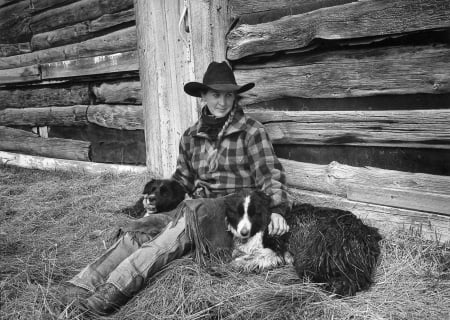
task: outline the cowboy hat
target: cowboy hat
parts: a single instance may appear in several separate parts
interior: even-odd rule
[[[241,86],[237,84],[232,70],[226,61],[220,63],[216,62],[211,62],[208,67],[204,75],[202,83],[196,82],[192,82],[186,83],[184,87],[184,91],[188,94],[195,97],[201,97],[201,93],[208,91],[210,89],[218,91],[223,91],[241,93],[251,89],[256,85],[253,83],[248,83]]]

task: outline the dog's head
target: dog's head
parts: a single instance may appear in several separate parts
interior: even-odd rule
[[[182,185],[175,180],[165,179],[151,179],[145,186],[143,192],[143,204],[148,213],[157,212],[164,212],[172,210],[176,208],[185,198],[186,193]]]
[[[257,232],[264,231],[267,227],[270,221],[270,211],[269,207],[271,198],[261,191],[253,191],[251,192],[242,192],[232,197],[226,198],[226,218],[230,230],[235,237],[246,239],[255,235]]]

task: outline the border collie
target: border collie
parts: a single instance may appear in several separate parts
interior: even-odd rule
[[[232,256],[233,260],[232,265],[240,269],[247,271],[262,271],[286,264],[293,264],[293,259],[288,250],[288,242],[289,234],[287,233],[281,236],[270,236],[268,232],[268,226],[271,220],[270,218],[271,214],[269,207],[271,198],[261,191],[254,191],[252,192],[240,192],[237,196],[227,198],[226,203],[227,207],[226,214],[226,219],[229,231],[234,235],[234,246]]]
[[[155,213],[166,212],[174,209],[185,199],[186,193],[182,185],[177,181],[170,179],[151,179],[144,187],[142,197],[137,201],[135,205],[120,210],[120,212],[136,218],[139,218],[143,216],[148,216]]]

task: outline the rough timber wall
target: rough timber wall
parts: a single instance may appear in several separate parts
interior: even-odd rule
[[[2,0],[0,4],[0,150],[65,159],[101,162],[145,164],[145,147],[136,43],[135,17],[132,0]]]

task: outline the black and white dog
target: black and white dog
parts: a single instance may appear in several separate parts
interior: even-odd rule
[[[269,209],[270,199],[261,191],[254,192],[240,195],[237,199],[231,197],[227,203],[227,212],[226,217],[230,230],[235,237],[234,259],[232,263],[242,269],[250,271],[269,269],[280,265],[293,263],[297,274],[301,278],[308,277],[311,281],[324,284],[324,289],[342,296],[353,295],[358,291],[367,289],[372,282],[372,275],[375,269],[380,252],[379,243],[381,237],[376,229],[365,224],[349,211],[322,207],[317,207],[307,204],[296,204],[285,217],[290,227],[290,232],[280,237],[269,237],[268,232],[268,226],[270,222],[270,213]]]
[[[254,191],[252,192],[241,192],[235,197],[228,197],[226,201],[227,208],[226,213],[226,219],[229,231],[233,234],[234,238],[233,259],[232,264],[237,267],[246,271],[260,271],[272,268],[286,264],[291,264],[293,260],[292,256],[288,250],[288,243],[289,233],[279,237],[270,237],[268,231],[268,226],[271,220],[271,213],[269,209],[271,198],[261,191]]]
[[[186,193],[182,185],[176,181],[171,179],[151,179],[144,187],[142,197],[132,206],[120,210],[120,212],[136,218],[138,218],[159,212],[166,212],[174,209],[185,199]]]

